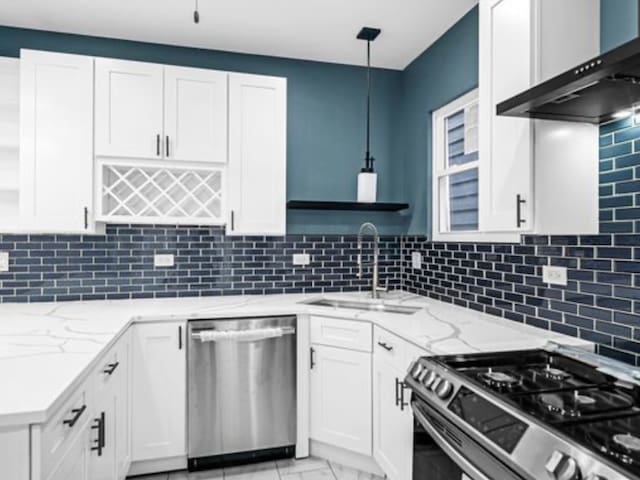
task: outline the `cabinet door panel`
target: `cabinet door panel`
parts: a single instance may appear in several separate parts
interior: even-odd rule
[[[121,479],[125,478],[131,462],[130,394],[130,371],[131,357],[130,353],[131,347],[130,334],[130,330],[123,335],[119,341],[116,353],[116,360],[119,364],[118,369],[114,372],[116,376],[114,389],[116,394],[115,398],[114,411],[115,422],[114,426],[115,448],[116,478]]]
[[[524,9],[521,0],[486,0],[480,3],[480,85],[479,89],[480,127],[480,153],[482,164],[480,175],[481,229],[485,231],[526,231],[532,228],[532,127],[532,122],[527,119],[496,116],[496,104],[529,88],[533,82],[532,29],[532,3],[526,2]],[[518,207],[525,222],[518,225]],[[518,206],[518,194],[524,202]]]
[[[90,428],[90,422],[86,422],[82,432],[78,435],[60,462],[51,472],[47,472],[46,480],[93,480],[89,473],[89,466]]]
[[[165,157],[172,160],[227,163],[227,73],[208,70],[173,67],[165,67],[164,74],[165,98]]]
[[[159,65],[110,59],[96,59],[96,83],[95,143],[96,155],[136,158],[157,158],[162,156],[163,111],[163,67]]]
[[[167,458],[186,454],[186,360],[184,348],[180,348],[184,343],[179,337],[179,329],[184,323],[151,323],[134,325],[133,337],[132,420],[132,461]]]
[[[20,184],[20,207],[21,221],[25,229],[56,232],[84,232],[89,227],[85,212],[90,216],[92,205],[93,166],[93,61],[92,57],[44,52],[21,51],[20,108],[21,113]]]
[[[245,234],[284,235],[286,228],[286,79],[251,75],[229,74],[229,169],[231,216],[227,230],[228,234]]]
[[[315,363],[310,374],[311,422],[310,437],[319,441],[367,455],[371,455],[371,354],[317,345],[313,345]]]
[[[412,468],[413,438],[413,417],[410,406],[406,406],[403,411],[396,403],[396,381],[402,381],[405,374],[389,363],[375,350],[374,356],[373,397],[373,456],[390,480],[410,480]],[[405,391],[405,402],[410,398],[410,391]]]

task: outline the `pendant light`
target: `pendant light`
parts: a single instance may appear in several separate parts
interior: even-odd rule
[[[193,20],[195,24],[198,24],[200,20],[200,16],[198,6],[198,0],[195,0],[195,8],[193,14]]]
[[[381,31],[380,29],[367,27],[363,27],[357,36],[357,39],[367,41],[367,97],[366,120],[366,143],[365,164],[358,175],[358,179],[357,192],[358,202],[367,203],[375,203],[377,190],[377,175],[374,171],[373,164],[375,160],[370,151],[370,121],[371,113],[370,109],[371,99],[371,42],[377,38]]]

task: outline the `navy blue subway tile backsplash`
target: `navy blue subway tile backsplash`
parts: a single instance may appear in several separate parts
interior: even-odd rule
[[[369,275],[362,279],[356,277],[357,240],[355,236],[335,235],[291,235],[284,237],[229,237],[218,227],[107,225],[105,235],[24,235],[0,234],[0,250],[10,251],[10,273],[0,273],[0,302],[68,301],[75,300],[177,297],[216,295],[326,292],[361,290],[370,285]],[[381,237],[381,273],[393,288],[401,286],[399,237]],[[157,253],[175,254],[175,267],[154,268],[153,257]],[[310,253],[312,264],[305,267],[292,266],[293,253]],[[365,254],[371,253],[372,243],[364,242]]]
[[[431,242],[423,237],[403,237],[402,242],[403,285],[406,290],[460,306],[496,315],[516,321],[596,342],[600,353],[630,363],[640,365],[640,261],[640,235],[607,234],[586,236],[524,236],[522,244],[449,243]],[[542,283],[542,265],[566,266],[568,270],[568,284],[565,288]],[[422,252],[425,261],[421,269],[411,269],[411,254],[414,250]]]

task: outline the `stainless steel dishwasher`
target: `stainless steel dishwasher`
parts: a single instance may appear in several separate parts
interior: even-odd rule
[[[208,320],[193,320],[188,322],[188,467],[192,471],[295,456],[296,430],[296,316]]]

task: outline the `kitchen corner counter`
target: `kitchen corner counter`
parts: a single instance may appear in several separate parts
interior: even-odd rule
[[[174,321],[201,318],[217,318],[298,314],[335,317],[369,322],[403,338],[433,355],[540,348],[550,340],[563,344],[593,348],[590,342],[548,331],[408,293],[397,291],[384,295],[384,302],[420,307],[415,314],[408,315],[308,305],[304,302],[323,296],[318,294],[303,294],[97,301],[56,303],[0,304],[0,383],[4,386],[0,401],[0,427],[44,422],[96,364],[100,356],[133,322]],[[328,298],[366,299],[367,293],[324,294]]]

